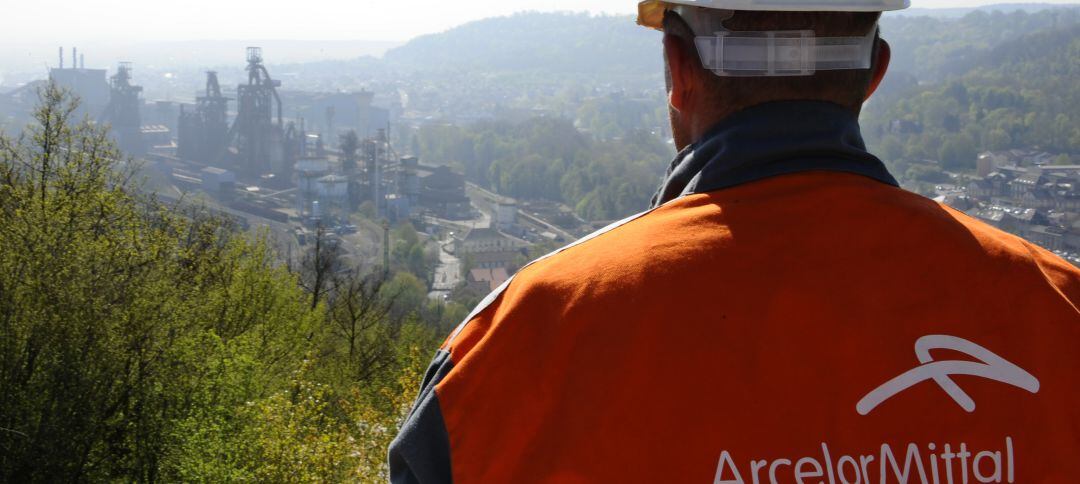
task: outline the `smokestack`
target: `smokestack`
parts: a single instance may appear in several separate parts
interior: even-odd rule
[[[59,51],[59,69],[64,69],[64,48],[60,46]]]
[[[80,54],[80,58],[79,67],[81,69],[85,69],[85,56],[84,54]]]
[[[72,67],[74,68],[78,68],[78,54],[77,47],[73,47],[72,56]]]

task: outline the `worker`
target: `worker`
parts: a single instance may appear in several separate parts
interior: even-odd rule
[[[906,8],[909,0],[648,0],[640,4],[639,24],[662,30],[671,123],[678,152],[649,211],[617,223],[532,264],[480,304],[439,350],[417,401],[390,450],[390,479],[396,483],[859,483],[1080,483],[1080,271],[1048,251],[919,195],[902,190],[880,160],[866,150],[858,123],[860,108],[885,76],[891,48],[878,34],[881,12]]]

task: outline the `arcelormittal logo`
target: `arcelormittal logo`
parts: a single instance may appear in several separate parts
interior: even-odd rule
[[[951,377],[955,375],[975,376],[1003,383],[1035,393],[1039,391],[1040,383],[1033,375],[983,347],[962,338],[942,335],[933,335],[920,338],[915,345],[915,351],[921,365],[887,382],[868,394],[858,402],[856,409],[860,415],[867,415],[881,404],[900,393],[924,381],[932,380],[967,412],[974,412],[976,405],[970,396],[961,389]],[[936,349],[946,349],[963,353],[979,361],[935,361],[929,352]]]

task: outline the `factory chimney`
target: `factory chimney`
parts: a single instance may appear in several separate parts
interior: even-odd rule
[[[72,56],[72,68],[77,69],[78,67],[78,54],[77,47],[73,47]]]
[[[85,69],[85,56],[84,54],[80,54],[79,64],[79,68],[81,69]]]
[[[60,46],[59,51],[59,69],[64,69],[64,48]]]

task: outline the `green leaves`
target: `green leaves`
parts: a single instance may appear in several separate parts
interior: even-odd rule
[[[433,164],[460,164],[470,181],[509,196],[525,199],[542,199],[561,202],[576,208],[578,215],[590,220],[612,220],[645,210],[673,154],[653,133],[630,128],[640,123],[630,123],[624,128],[605,130],[610,139],[599,140],[579,130],[568,119],[534,118],[519,123],[507,122],[480,123],[469,127],[434,126],[421,128],[416,137],[421,157]],[[609,99],[608,104],[631,106],[619,109],[637,113],[635,101],[620,103]]]
[[[378,348],[378,365],[360,377],[335,370],[349,362],[342,337],[331,325],[334,304],[310,305],[311,297],[298,284],[300,277],[286,269],[264,236],[250,238],[232,231],[228,223],[193,208],[164,206],[132,186],[133,173],[102,127],[70,119],[76,104],[63,91],[51,86],[43,91],[35,122],[19,140],[0,136],[0,482],[105,481],[344,481],[385,473],[382,447],[395,432],[404,395],[412,395],[414,382],[400,382],[423,364],[401,358],[407,347],[430,354],[437,342],[433,329],[411,330],[405,339],[401,324],[378,312],[368,322],[380,337],[357,340],[360,352]],[[342,301],[331,287],[328,300]]]
[[[921,84],[909,83],[898,89],[902,75],[891,74],[881,92],[864,109],[863,124],[871,149],[890,163],[908,186],[938,183],[948,179],[942,171],[973,172],[978,152],[1017,149],[1036,149],[1063,155],[1080,151],[1080,126],[1075,119],[1080,107],[1080,89],[1075,81],[1080,63],[1080,9],[1055,9],[1033,14],[974,13],[958,20],[942,20],[902,18],[883,21],[883,28],[895,47],[893,69],[917,71]],[[940,162],[940,168],[905,169],[909,163],[925,164],[926,160]],[[914,59],[905,58],[904,51],[915,49],[915,45],[923,46]]]

